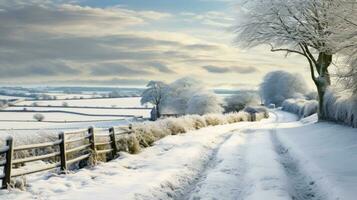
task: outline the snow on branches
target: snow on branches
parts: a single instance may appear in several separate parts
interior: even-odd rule
[[[319,119],[325,119],[327,116],[323,108],[324,95],[327,89],[331,84],[329,69],[333,61],[333,55],[338,53],[345,54],[356,49],[357,45],[357,1],[345,0],[249,0],[244,3],[241,10],[242,16],[241,22],[236,26],[237,42],[243,46],[248,47],[252,47],[267,44],[271,46],[271,51],[282,51],[288,54],[293,53],[298,54],[305,57],[310,67],[311,77],[315,84],[319,95]]]
[[[305,81],[300,74],[292,74],[288,72],[282,71],[275,71],[269,73],[264,77],[263,81],[260,86],[259,91],[265,105],[275,104],[277,106],[281,106],[284,100],[291,98],[304,98],[305,95],[309,93],[309,89]]]

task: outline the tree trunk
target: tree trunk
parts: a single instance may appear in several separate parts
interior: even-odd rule
[[[322,121],[328,119],[328,114],[324,108],[324,97],[327,89],[331,84],[330,75],[328,71],[328,67],[329,67],[332,61],[332,55],[322,52],[323,53],[319,53],[319,55],[316,66],[317,71],[319,75],[316,79],[315,84],[317,88],[319,101],[318,113],[318,117],[319,121]]]
[[[327,113],[325,112],[324,105],[324,96],[326,92],[326,87],[322,85],[318,84],[316,84],[318,93],[318,104],[319,102],[318,109],[318,119],[319,121],[323,121],[327,119]]]
[[[159,119],[161,116],[159,105],[158,103],[156,106],[157,119]]]

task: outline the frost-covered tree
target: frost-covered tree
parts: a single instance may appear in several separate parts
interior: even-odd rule
[[[210,113],[221,113],[223,112],[222,103],[223,103],[221,99],[215,94],[214,93],[209,91],[204,91],[206,92],[200,92],[196,94],[195,94],[189,99],[188,104],[186,111],[186,113],[191,114],[197,114],[202,115]]]
[[[225,104],[224,109],[225,107],[225,112],[236,112],[242,110],[247,106],[252,106],[259,105],[259,99],[257,95],[257,94],[250,93],[246,92],[241,92],[241,93],[230,96],[226,98],[225,99]]]
[[[156,112],[157,118],[160,118],[161,113],[160,111],[162,102],[164,98],[166,90],[167,90],[167,84],[164,83],[160,81],[150,81],[147,85],[147,89],[143,92],[141,100],[141,104],[143,104],[150,103],[154,105],[156,109]]]
[[[242,4],[242,22],[236,27],[237,39],[238,43],[246,47],[253,47],[263,44],[267,44],[271,46],[271,51],[282,51],[288,54],[294,53],[305,57],[310,67],[311,76],[317,88],[319,100],[319,119],[325,119],[327,115],[324,111],[323,107],[324,95],[328,86],[331,84],[329,70],[334,55],[347,49],[356,48],[356,27],[352,24],[356,24],[357,12],[357,1],[345,0],[249,0]]]
[[[221,113],[222,111],[221,101],[217,95],[212,91],[205,87],[205,86],[202,82],[190,77],[186,77],[177,80],[172,83],[168,85],[162,107],[165,112],[169,113],[182,115],[187,114],[194,114],[217,113]]]
[[[165,112],[179,114],[186,114],[186,110],[188,105],[188,103],[192,96],[196,94],[198,92],[205,90],[202,83],[199,81],[195,79],[189,77],[185,77],[177,80],[172,83],[168,86],[168,91],[167,89],[166,94],[164,102],[164,108]]]
[[[309,93],[309,89],[303,77],[299,74],[292,74],[288,72],[282,71],[275,71],[269,73],[264,77],[263,81],[260,86],[259,91],[263,100],[265,105],[275,104],[277,106],[281,106],[282,102],[287,99],[292,98],[304,98],[305,95]]]

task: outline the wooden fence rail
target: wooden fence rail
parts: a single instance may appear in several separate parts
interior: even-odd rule
[[[52,142],[24,145],[15,147],[13,137],[6,138],[6,146],[0,148],[0,167],[3,167],[3,172],[0,176],[0,180],[2,180],[2,190],[11,187],[11,179],[16,177],[53,169],[58,168],[64,173],[68,170],[70,165],[77,163],[90,158],[95,158],[100,155],[111,154],[110,158],[115,158],[119,150],[117,143],[121,135],[130,134],[132,133],[132,125],[124,127],[114,127],[107,129],[96,129],[91,127],[86,130],[82,130],[74,132],[63,132],[58,135],[58,140]],[[44,161],[46,164],[41,167],[25,171],[21,169],[26,163],[34,162],[35,161]],[[17,152],[38,152],[33,154],[37,154],[21,158],[14,158]],[[51,152],[46,152],[41,155],[36,155],[42,150],[50,148]]]

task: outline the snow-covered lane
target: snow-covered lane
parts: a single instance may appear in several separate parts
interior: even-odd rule
[[[0,199],[60,199],[64,200],[71,199],[163,199],[194,200],[205,199],[234,200],[238,199],[257,200],[265,199],[284,200],[325,200],[330,199],[353,200],[357,193],[354,189],[357,184],[357,162],[356,129],[330,123],[315,123],[316,119],[312,118],[298,121],[296,115],[277,110],[273,110],[270,118],[259,122],[248,122],[205,128],[185,134],[167,137],[157,142],[155,146],[146,149],[138,155],[123,154],[121,158],[108,163],[101,164],[92,169],[83,169],[68,175],[41,174],[30,176],[28,181],[31,185],[26,192],[12,191],[0,191]]]
[[[212,165],[204,174],[200,181],[196,184],[188,199],[244,199],[259,200],[268,197],[271,199],[291,199],[288,187],[288,182],[285,171],[279,160],[279,156],[271,139],[271,130],[275,128],[275,122],[283,123],[297,120],[295,115],[278,112],[273,112],[268,122],[257,123],[243,129],[236,130],[230,138],[221,145]]]

